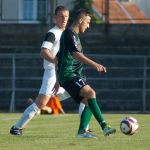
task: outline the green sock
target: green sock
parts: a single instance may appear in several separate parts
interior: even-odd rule
[[[80,125],[79,128],[78,133],[82,131],[84,130],[82,129],[86,129],[91,119],[92,113],[89,107],[87,106],[85,106],[83,111],[81,115],[80,121]]]
[[[88,103],[89,107],[91,110],[91,111],[98,122],[101,126],[101,127],[103,130],[106,125],[106,123],[103,117],[99,106],[98,106],[96,98],[90,98],[92,99],[88,99]]]

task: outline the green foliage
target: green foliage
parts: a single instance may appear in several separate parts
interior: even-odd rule
[[[59,115],[57,118],[52,115],[41,115],[37,116],[29,123],[24,131],[24,135],[20,137],[17,137],[9,134],[9,130],[12,125],[17,121],[21,114],[14,114],[6,113],[8,114],[0,113],[0,150],[58,150],[114,150],[149,150],[150,146],[150,131],[149,127],[150,119],[149,115],[139,114],[104,114],[104,118],[113,126],[117,129],[116,134],[108,137],[104,136],[100,127],[96,121],[93,116],[90,125],[90,127],[97,136],[97,139],[76,139],[76,135],[78,128],[79,122],[79,118],[78,114],[73,114]],[[125,135],[120,132],[119,125],[121,119],[126,116],[131,116],[135,117],[138,121],[140,126],[139,131],[137,134],[130,136]]]
[[[95,24],[99,24],[103,21],[98,17],[96,16],[92,8],[92,6],[93,0],[74,0],[73,2],[73,6],[74,6],[72,10],[70,12],[70,22],[74,21],[73,20],[74,15],[78,9],[83,8],[90,10],[89,11],[92,15],[92,22],[97,23]]]

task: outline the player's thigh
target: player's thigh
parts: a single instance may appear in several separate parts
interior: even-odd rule
[[[96,97],[96,93],[95,92],[89,85],[86,85],[83,87],[82,88],[80,91],[80,96],[81,96],[87,99],[94,98]]]
[[[36,105],[41,109],[43,109],[45,107],[49,100],[51,96],[47,95],[39,94],[35,101]]]
[[[39,92],[40,96],[41,94],[44,95],[48,95],[49,96],[53,94],[53,91],[52,91],[56,82],[56,75],[55,74],[51,74],[51,72],[46,70],[44,73],[44,74],[41,87]]]
[[[84,98],[79,95],[80,91],[82,88],[83,87],[86,85],[86,81],[83,80],[85,79],[78,77],[74,77],[70,80],[68,80],[62,85],[65,90],[70,94],[77,103],[81,103],[79,102]]]

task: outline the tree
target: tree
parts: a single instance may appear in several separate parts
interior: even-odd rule
[[[89,11],[92,15],[92,22],[93,22],[97,24],[101,23],[102,22],[100,18],[96,16],[96,15],[93,10],[92,7],[93,0],[74,0],[73,3],[74,7],[73,8],[70,12],[70,22],[72,22],[72,20],[74,16],[74,15],[79,8],[84,8],[89,10]]]

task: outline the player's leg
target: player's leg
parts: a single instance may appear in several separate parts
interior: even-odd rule
[[[21,117],[13,127],[11,128],[10,133],[15,135],[15,133],[19,135],[20,135],[19,130],[21,130],[25,128],[25,127],[33,118],[38,112],[39,110],[43,108],[44,105],[42,104],[42,107],[35,102],[34,103],[27,107]],[[39,95],[37,98],[38,101],[42,103],[42,102],[45,102],[49,100],[49,97],[47,97],[43,95]],[[18,128],[18,132],[17,130]]]
[[[106,124],[104,120],[100,109],[98,105],[95,97],[96,97],[95,91],[88,85],[84,86],[80,91],[80,95],[85,97],[87,98],[87,102],[93,114],[99,123],[101,124],[102,128],[102,130],[105,125]]]
[[[82,133],[86,132],[90,132],[87,130],[87,126],[88,126],[91,119],[92,113],[90,109],[87,105],[85,105],[80,118],[80,123],[78,133],[79,137],[81,133],[82,136]],[[92,136],[97,137],[95,135]]]
[[[14,135],[22,135],[22,129],[25,128],[25,127],[33,118],[38,112],[41,109],[45,106],[46,106],[46,105],[50,98],[50,96],[52,92],[52,90],[56,81],[56,77],[55,75],[51,76],[50,77],[50,72],[46,70],[45,70],[43,78],[42,85],[40,90],[39,95],[34,103],[27,107],[25,111],[24,112],[21,117],[15,125],[10,129],[10,133]]]
[[[112,133],[116,132],[116,129],[112,128],[106,124],[106,123],[103,117],[102,113],[98,104],[97,105],[96,95],[95,91],[88,85],[85,85],[80,91],[80,96],[82,96],[86,98],[87,98],[88,105],[94,116],[100,125],[102,129],[103,130],[105,135],[108,135]]]
[[[30,120],[38,113],[39,109],[35,103],[32,104],[26,108],[23,114],[16,124],[11,127],[10,132],[11,134],[16,135],[22,135],[22,131],[23,129]]]
[[[80,120],[82,115],[82,114],[84,110],[85,108],[86,110],[85,104],[81,102],[79,106],[79,111],[78,109]],[[90,117],[89,118],[88,116],[89,120],[87,123],[87,127],[84,129],[87,131],[89,131],[89,123],[91,119],[92,113],[90,113]]]
[[[79,92],[82,87],[85,86],[86,83],[83,81],[85,80],[78,77],[75,77],[71,80],[67,81],[62,85],[66,91],[70,94],[77,103],[80,103],[82,99],[83,101],[84,99],[84,98],[80,96],[79,97]],[[87,105],[86,104],[83,110],[81,115],[79,128],[77,136],[79,138],[94,138],[97,136],[90,134],[92,133],[87,132],[86,129],[90,121],[92,113],[91,112],[91,111]],[[84,104],[84,101],[83,102]]]

